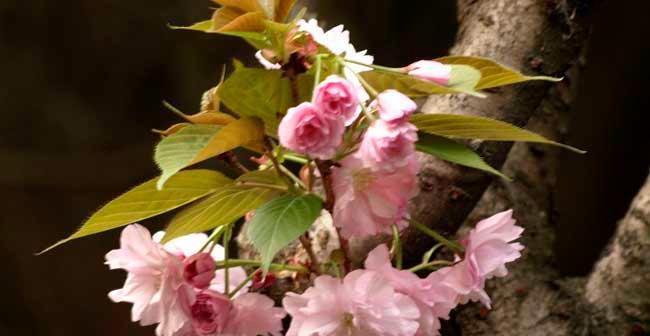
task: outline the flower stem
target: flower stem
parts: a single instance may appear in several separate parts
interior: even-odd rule
[[[421,270],[426,269],[430,267],[441,266],[450,266],[454,264],[454,263],[449,261],[443,260],[438,260],[434,261],[417,265],[409,269],[409,271],[413,272],[417,272]]]
[[[410,222],[415,228],[428,235],[452,250],[453,251],[458,254],[463,254],[464,249],[463,246],[456,242],[449,240],[434,230],[411,218]]]
[[[316,66],[314,81],[312,96],[312,100],[316,89],[320,82],[321,76],[322,66],[321,55],[316,55],[315,68]]]
[[[228,296],[231,298],[235,296],[246,284],[253,280],[253,279],[255,275],[259,270],[259,268],[249,274],[246,279],[239,284],[232,292],[230,292]]]
[[[270,271],[280,271],[284,270],[302,273],[310,273],[309,269],[305,268],[304,266],[298,265],[276,264],[270,264]],[[240,267],[238,266],[247,267],[247,266],[260,267],[262,262],[254,260],[235,259],[231,259],[227,263],[228,267]],[[217,262],[217,269],[221,269],[225,267],[225,260]]]
[[[232,233],[232,229],[231,225],[228,225],[223,236],[224,258],[224,294],[229,296],[229,249],[230,241]]]
[[[342,59],[347,63],[349,63],[367,67],[377,70],[382,71],[388,72],[403,73],[403,68],[396,68],[388,67],[372,64],[368,64],[352,60],[346,59]]]
[[[210,243],[214,243],[213,244],[210,248],[210,253],[216,244],[215,242],[219,240],[224,231],[224,226],[220,226],[216,228],[215,228],[211,234],[208,238],[208,239],[199,251],[203,251],[207,248]]]
[[[391,255],[394,257],[397,270],[398,269],[402,269],[402,249],[399,230],[397,226],[398,225],[393,224],[392,229],[393,236],[393,240],[391,248]]]

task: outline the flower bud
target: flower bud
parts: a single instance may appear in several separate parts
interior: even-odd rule
[[[441,85],[447,85],[451,77],[451,66],[435,61],[420,60],[404,68],[409,75],[417,77],[423,80],[434,82]]]
[[[211,255],[207,253],[198,253],[185,260],[184,267],[183,278],[195,287],[200,289],[204,289],[208,288],[213,278],[215,277],[216,263]]]

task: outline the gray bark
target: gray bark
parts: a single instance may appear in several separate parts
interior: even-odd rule
[[[585,30],[580,27],[581,14],[577,14],[572,18],[565,14],[573,12],[575,8],[564,0],[550,7],[549,2],[537,0],[484,0],[476,1],[460,0],[458,4],[459,33],[451,54],[489,57],[524,72],[560,76],[573,64],[585,40]],[[424,155],[420,158],[424,166],[420,174],[420,194],[412,203],[412,215],[420,221],[444,233],[453,234],[467,216],[493,179],[484,173],[461,167]],[[432,96],[421,109],[426,113],[449,113],[484,116],[523,126],[538,108],[552,84],[541,82],[532,82],[493,90],[486,100],[467,96]],[[476,141],[471,144],[491,166],[501,167],[511,147],[510,143],[485,143]],[[416,262],[420,255],[434,242],[412,230],[406,230],[403,237],[407,262]],[[353,263],[359,265],[369,250],[373,248],[380,239],[372,239],[351,242]]]

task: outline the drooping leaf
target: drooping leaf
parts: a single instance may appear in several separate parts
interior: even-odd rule
[[[282,178],[279,177],[276,171],[272,169],[266,170],[259,170],[246,173],[237,178],[236,184],[241,185],[265,185],[279,187],[287,187],[284,183]]]
[[[275,0],[275,18],[274,18],[276,22],[285,22],[287,19],[290,13],[296,2],[296,0]]]
[[[241,118],[221,127],[210,125],[192,125],[185,127],[176,133],[163,139],[156,147],[154,158],[163,173],[158,182],[158,188],[162,189],[167,179],[184,168],[241,146],[257,146],[263,140],[263,129],[262,124],[257,118]]]
[[[253,12],[257,11],[261,12],[263,9],[258,1],[259,0],[212,0],[216,3],[224,7],[236,8],[244,12]]]
[[[474,82],[478,82],[477,77],[478,71],[473,71],[468,67],[456,67],[456,80],[451,82],[449,86],[444,86],[428,81],[421,80],[413,76],[401,73],[376,70],[360,72],[360,75],[373,87],[379,92],[390,89],[397,90],[406,95],[412,97],[423,97],[436,94],[450,94],[463,93],[479,97],[484,97],[484,95],[476,91],[475,88],[471,87]]]
[[[428,133],[452,138],[469,139],[476,139],[496,141],[515,141],[541,143],[559,146],[572,151],[580,153],[585,153],[582,150],[547,139],[540,135],[505,122],[488,118],[472,116],[445,114],[418,114],[411,117],[411,122],[421,131]]]
[[[436,135],[420,132],[418,135],[418,141],[416,147],[418,151],[432,155],[444,160],[461,165],[485,171],[509,180],[509,178],[490,166],[476,153],[462,144],[448,138]]]
[[[223,186],[231,184],[232,180],[215,171],[203,170],[189,170],[180,173],[170,178],[164,190],[157,190],[156,186],[157,178],[148,181],[130,190],[108,203],[91,216],[82,226],[79,230],[69,237],[46,249],[42,253],[71,240],[105,231],[123,226],[167,212],[211,194]]]
[[[468,65],[480,71],[481,75],[481,79],[476,86],[476,90],[481,90],[533,80],[542,80],[556,82],[561,81],[561,78],[557,78],[545,76],[526,76],[515,70],[489,59],[480,57],[460,56],[448,56],[436,59],[436,61],[447,64],[460,65]]]
[[[269,266],[275,255],[278,251],[307,231],[320,214],[322,203],[321,199],[313,195],[296,196],[292,195],[287,195],[275,199],[265,204],[256,210],[254,217],[249,223],[248,230],[248,234],[255,247],[259,252],[262,258],[262,268],[264,271],[268,270]]]
[[[270,135],[275,136],[281,115],[285,114],[288,108],[292,105],[291,88],[289,80],[283,76],[281,71],[242,67],[235,70],[231,76],[221,85],[218,91],[222,101],[229,109],[240,116],[257,117],[264,121],[266,132]]]
[[[230,9],[228,8],[223,8],[216,11],[214,16],[212,29],[216,32],[221,33],[225,33],[232,32],[233,34],[243,32],[262,32],[265,28],[264,20],[266,16],[261,12],[251,12],[243,14],[225,23],[225,20],[229,20],[229,17],[222,17],[220,13],[216,14],[218,11]]]
[[[248,212],[257,208],[272,198],[280,194],[279,190],[260,187],[237,186],[233,185],[220,188],[210,196],[180,211],[177,215],[173,217],[167,228],[163,243],[177,237],[192,233],[201,232],[206,231],[224,225],[229,224],[243,216]]]

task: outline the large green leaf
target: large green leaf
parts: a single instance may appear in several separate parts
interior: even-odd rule
[[[416,145],[417,150],[437,157],[443,160],[469,167],[485,171],[509,180],[509,178],[490,166],[476,153],[462,144],[448,138],[436,135],[420,132],[418,135],[419,139]]]
[[[283,76],[282,72],[277,70],[267,70],[255,68],[238,67],[234,72],[220,87],[218,92],[224,104],[231,110],[241,116],[257,117],[263,120],[268,134],[275,136],[277,132],[277,127],[279,123],[279,119],[292,104],[290,80]]]
[[[262,259],[262,270],[267,271],[276,253],[291,242],[307,231],[320,214],[322,206],[321,199],[313,195],[296,196],[292,195],[287,195],[268,202],[258,209],[248,225],[248,234],[251,240],[261,255]]]
[[[214,192],[221,187],[231,184],[232,180],[215,171],[203,170],[189,170],[180,173],[168,180],[165,190],[157,190],[156,185],[157,178],[148,181],[132,189],[105,205],[88,219],[77,232],[43,251],[42,253],[71,240],[116,228],[155,216],[164,213],[201,198]]]
[[[476,91],[476,89],[472,86],[480,80],[480,73],[468,66],[454,67],[452,71],[452,78],[448,86],[443,86],[433,82],[422,80],[410,75],[396,72],[391,72],[379,70],[372,70],[359,73],[373,88],[380,92],[385,90],[392,89],[397,90],[410,97],[423,97],[436,94],[452,94],[463,93],[479,97],[484,97],[484,95]]]
[[[515,70],[500,64],[490,59],[480,57],[460,56],[448,56],[436,59],[439,62],[452,65],[468,65],[480,71],[481,77],[475,88],[477,90],[481,90],[533,80],[541,80],[557,82],[562,80],[559,78],[544,76],[526,76]]]
[[[184,209],[174,216],[168,225],[163,243],[174,238],[193,233],[206,231],[233,222],[250,211],[255,209],[270,199],[281,194],[282,189],[286,190],[286,186],[274,171],[255,171],[247,173],[239,177],[234,184],[228,185],[218,189],[210,196]]]
[[[157,185],[161,189],[169,178],[184,168],[241,146],[257,146],[263,139],[263,130],[262,123],[256,118],[240,118],[222,127],[210,125],[188,125],[177,132],[163,139],[156,147],[154,158],[162,173]]]
[[[418,114],[411,117],[411,122],[421,131],[429,133],[452,138],[469,139],[476,139],[496,141],[515,141],[541,143],[553,145],[562,147],[578,153],[585,153],[582,150],[547,139],[542,136],[532,132],[501,121],[483,117],[447,114]]]

